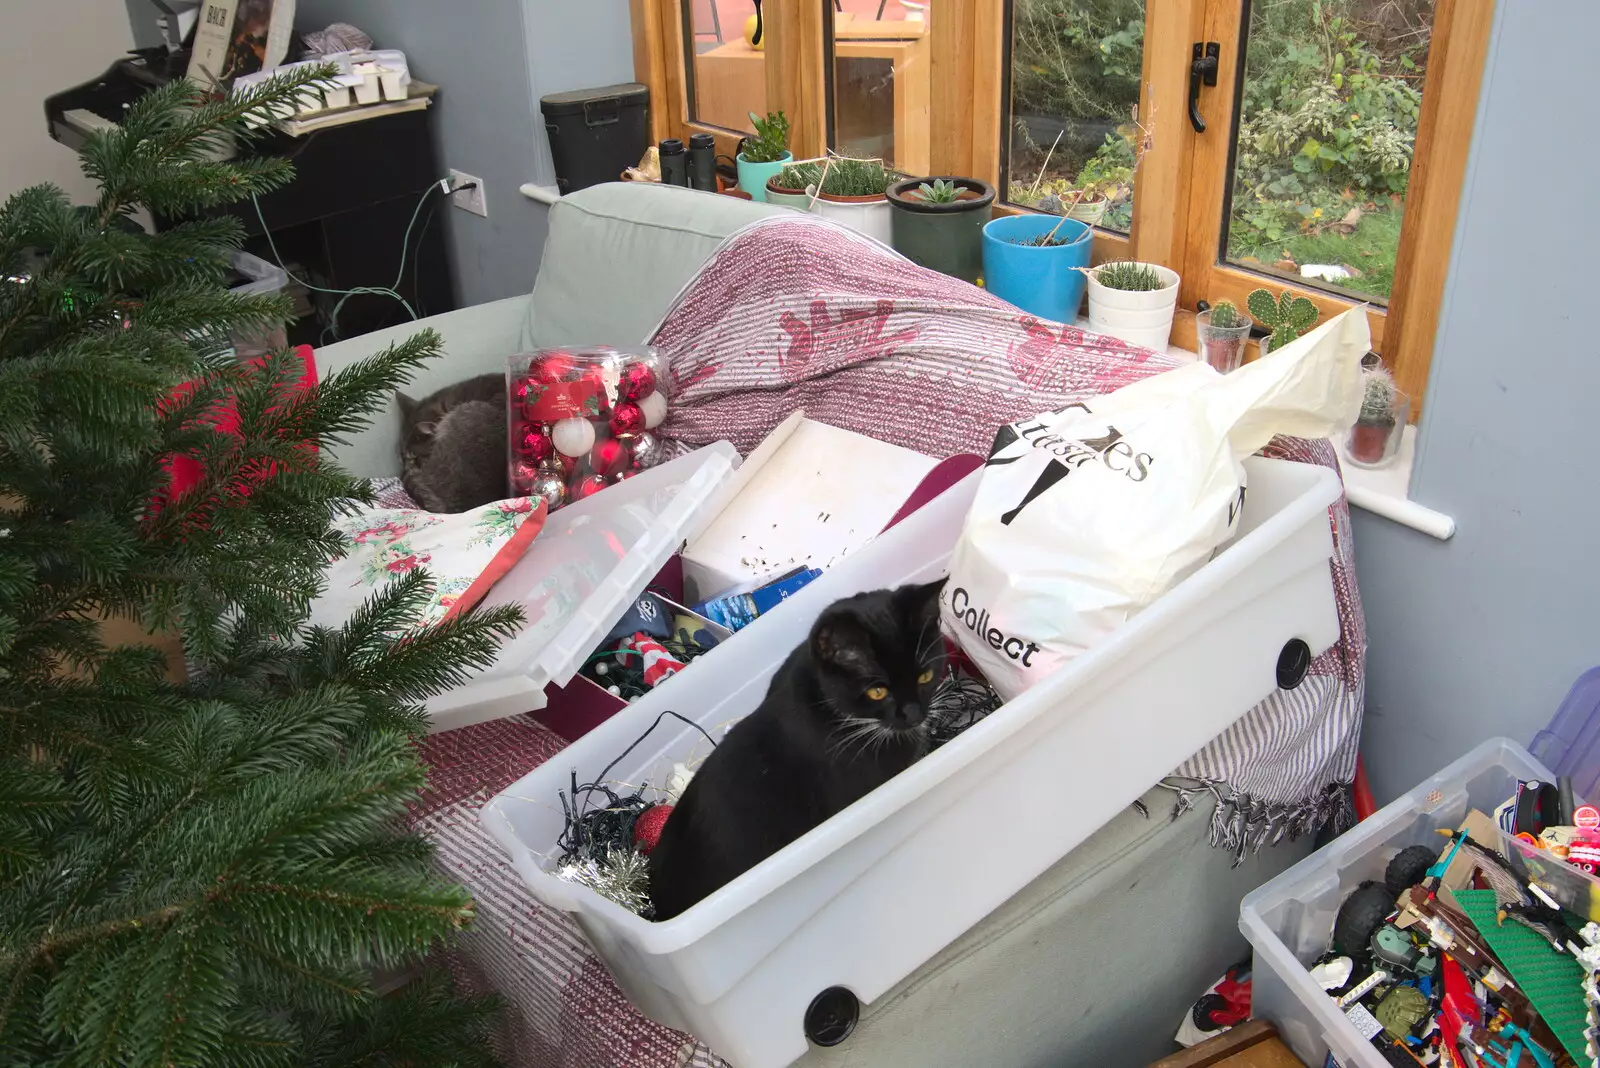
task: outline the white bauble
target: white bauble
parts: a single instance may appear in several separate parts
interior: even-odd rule
[[[551,436],[556,449],[565,456],[578,457],[587,455],[594,446],[596,438],[594,427],[586,418],[571,417],[558,421],[552,428]]]
[[[667,415],[668,407],[668,401],[664,394],[658,390],[652,392],[637,402],[644,416],[646,429],[653,429],[662,423]]]

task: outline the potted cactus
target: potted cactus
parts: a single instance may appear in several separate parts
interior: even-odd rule
[[[1179,274],[1163,266],[1131,261],[1112,261],[1088,271],[1089,323],[1091,330],[1119,338],[1129,343],[1165,352],[1168,344],[1178,294]]]
[[[749,114],[755,134],[743,139],[736,160],[739,187],[749,194],[753,200],[765,201],[767,180],[776,174],[793,158],[788,148],[790,123],[782,110],[768,114],[764,120],[753,113]]]
[[[1408,414],[1409,398],[1398,390],[1390,373],[1380,365],[1363,370],[1363,398],[1357,421],[1346,438],[1346,454],[1357,465],[1374,467],[1389,464],[1397,456]]]
[[[1270,291],[1260,287],[1248,294],[1247,305],[1250,313],[1260,325],[1271,330],[1270,336],[1261,340],[1260,351],[1262,356],[1279,349],[1295,340],[1315,325],[1319,315],[1316,305],[1305,296],[1297,296],[1286,290],[1276,300]]]
[[[891,209],[891,239],[896,250],[921,266],[975,283],[982,273],[982,233],[996,195],[993,186],[979,179],[957,177],[909,178],[890,185],[886,193]]]
[[[1244,349],[1254,322],[1251,317],[1241,312],[1230,301],[1220,301],[1197,315],[1197,331],[1207,363],[1221,373],[1228,373],[1242,365]]]

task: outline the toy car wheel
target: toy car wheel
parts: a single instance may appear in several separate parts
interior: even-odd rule
[[[1332,947],[1336,952],[1360,960],[1370,959],[1370,944],[1373,936],[1394,909],[1394,898],[1384,885],[1370,882],[1359,887],[1348,896],[1339,908],[1333,930]]]
[[[804,1022],[804,1032],[809,1040],[819,1046],[828,1047],[836,1046],[845,1041],[853,1031],[859,1019],[860,1002],[852,992],[842,987],[835,986],[826,989],[815,997],[806,1011]]]
[[[1299,686],[1308,673],[1312,659],[1310,648],[1303,639],[1295,638],[1284,644],[1278,659],[1276,669],[1276,681],[1280,689],[1291,690]]]
[[[1222,1030],[1223,1025],[1215,1022],[1212,1017],[1213,1012],[1224,1011],[1228,1008],[1227,1000],[1217,993],[1207,993],[1195,1002],[1192,1008],[1192,1019],[1195,1026],[1201,1031],[1208,1034]]]
[[[1409,888],[1418,884],[1424,879],[1426,871],[1438,860],[1438,854],[1433,848],[1423,845],[1415,845],[1405,849],[1392,858],[1385,870],[1384,886],[1391,895],[1396,897]]]

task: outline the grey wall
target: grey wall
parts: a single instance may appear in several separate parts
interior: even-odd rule
[[[296,26],[301,31],[319,29],[337,20],[352,23],[373,36],[376,46],[405,50],[414,76],[442,86],[433,106],[433,120],[441,178],[452,166],[484,180],[489,217],[483,218],[441,206],[438,217],[449,233],[457,281],[458,298],[463,307],[531,290],[545,231],[545,212],[517,192],[535,168],[537,130],[529,109],[530,94],[521,7],[511,0],[297,0]]]
[[[1600,468],[1600,351],[1593,269],[1600,242],[1595,173],[1600,169],[1600,95],[1594,91],[1592,43],[1600,34],[1600,8],[1591,0],[1500,0],[1471,153],[1412,484],[1414,499],[1455,517],[1458,533],[1443,543],[1359,511],[1355,524],[1359,580],[1369,628],[1370,656],[1363,754],[1379,802],[1385,802],[1486,738],[1501,734],[1525,743],[1544,725],[1579,672],[1600,662]]]
[[[0,29],[0,202],[22,189],[46,182],[61,186],[76,202],[88,201],[95,193],[95,185],[82,175],[76,153],[50,138],[43,109],[44,98],[96,78],[133,44],[122,0],[53,0],[49,3],[2,5],[5,29]]]
[[[579,2],[556,0],[522,0],[534,114],[541,131],[536,139],[537,168],[534,180],[537,184],[554,186],[555,177],[538,110],[538,98],[551,93],[634,81],[630,12],[627,0],[586,0]]]

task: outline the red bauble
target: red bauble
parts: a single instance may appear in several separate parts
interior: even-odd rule
[[[553,383],[567,380],[577,365],[575,360],[567,353],[558,351],[545,354],[531,365],[530,370],[533,376],[538,380],[545,383]]]
[[[537,398],[542,392],[542,384],[538,378],[532,375],[519,376],[512,387],[512,396],[517,407],[526,404]]]
[[[605,479],[601,475],[591,474],[575,480],[569,485],[569,497],[574,501],[586,499],[605,488],[607,484]]]
[[[623,442],[613,439],[607,439],[597,443],[590,454],[589,461],[591,470],[595,473],[607,477],[615,475],[628,467],[632,461],[631,452]]]
[[[619,395],[628,400],[638,400],[648,395],[656,389],[656,376],[652,368],[647,363],[637,362],[627,365],[622,372],[619,387]]]
[[[658,843],[663,829],[673,809],[673,805],[659,804],[646,809],[636,818],[633,828],[634,843],[639,852],[648,855]]]
[[[539,465],[554,453],[554,445],[545,428],[534,424],[523,424],[516,432],[513,439],[514,446],[519,456],[524,457]]]
[[[610,422],[610,428],[614,434],[621,435],[636,434],[645,429],[645,415],[639,404],[631,400],[626,400],[616,406]]]
[[[537,465],[527,460],[519,459],[513,465],[511,474],[513,494],[518,495],[526,494],[539,473]]]

